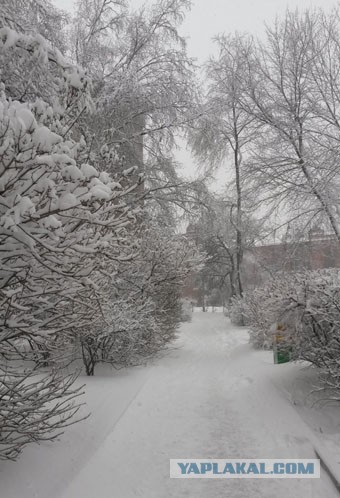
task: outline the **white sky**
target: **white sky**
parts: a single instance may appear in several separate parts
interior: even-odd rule
[[[188,13],[180,31],[183,36],[187,39],[189,55],[197,59],[199,63],[203,63],[214,51],[213,37],[220,33],[247,32],[260,36],[264,31],[264,23],[271,24],[277,15],[283,15],[287,8],[303,10],[310,7],[323,7],[326,11],[339,4],[336,0],[192,0],[192,8]],[[195,176],[196,167],[190,154],[184,147],[176,153],[177,159],[184,165],[183,173],[188,176]],[[75,0],[51,0],[58,7],[71,12],[76,2]],[[154,3],[154,0],[130,0],[130,4],[137,9],[140,6]],[[226,171],[224,167],[218,176],[216,188],[225,183],[226,177]]]
[[[202,62],[207,59],[214,49],[212,38],[222,32],[231,33],[238,31],[242,32],[247,31],[260,36],[263,31],[264,22],[269,23],[275,19],[276,15],[284,14],[286,7],[304,9],[310,7],[322,7],[327,10],[339,3],[335,0],[192,0],[192,8],[182,26],[181,33],[187,38],[189,54]],[[76,0],[52,0],[56,6],[71,12]],[[130,0],[130,5],[138,7],[144,4],[152,4],[154,0]]]
[[[243,32],[247,31],[255,35],[261,36],[264,30],[264,22],[270,23],[274,20],[276,16],[284,14],[287,7],[303,9],[310,7],[322,7],[327,10],[338,3],[333,0],[279,0],[193,0],[193,6],[183,26],[183,34],[189,37],[188,42],[188,47],[190,54],[196,57],[201,61],[206,60],[215,48],[211,38],[222,32],[228,33],[232,33],[236,31]]]

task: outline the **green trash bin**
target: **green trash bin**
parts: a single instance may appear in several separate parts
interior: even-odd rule
[[[287,335],[285,327],[283,325],[279,324],[273,336],[273,345],[274,363],[277,364],[287,363],[291,360],[292,352],[292,347],[287,341]]]
[[[283,350],[280,349],[275,352],[274,353],[274,363],[277,364],[286,363],[290,361],[291,357],[291,351],[290,349],[286,350],[288,349]]]

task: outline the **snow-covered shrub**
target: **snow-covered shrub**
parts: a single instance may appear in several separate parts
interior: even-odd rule
[[[121,263],[112,280],[110,296],[103,308],[105,320],[99,327],[89,329],[88,335],[82,334],[82,351],[87,373],[93,376],[95,364],[102,362],[109,363],[116,368],[137,364],[158,352],[175,337],[176,330],[181,320],[182,313],[181,292],[183,283],[186,277],[199,262],[199,257],[195,248],[184,239],[162,231],[159,227],[142,227],[136,242],[138,249],[137,253],[130,261]]]
[[[183,285],[185,280],[192,271],[200,266],[202,257],[197,251],[195,245],[189,242],[185,236],[177,236],[173,234],[162,231],[155,233],[151,230],[149,234],[149,246],[153,249],[146,260],[149,261],[149,272],[152,276],[150,280],[150,296],[152,296],[155,303],[155,311],[154,315],[161,331],[160,342],[161,347],[174,339],[177,328],[180,324],[182,312],[181,295]],[[154,255],[158,255],[158,267],[154,269]],[[153,247],[151,240],[154,240]]]
[[[96,169],[96,157],[90,151],[78,125],[78,119],[91,108],[88,80],[82,70],[68,63],[58,50],[53,48],[41,36],[14,30],[12,25],[5,25],[7,18],[0,8],[0,61],[1,65],[0,98],[0,381],[0,458],[15,458],[27,442],[54,438],[53,431],[67,425],[75,410],[74,398],[79,394],[57,369],[69,359],[65,357],[88,331],[100,326],[103,320],[102,307],[108,297],[107,291],[113,274],[121,259],[128,260],[132,257],[130,226],[134,219],[134,211],[124,200],[133,188],[132,184],[123,187],[118,179]],[[43,365],[51,368],[38,383],[35,378],[36,368]],[[29,72],[25,82],[19,74],[31,66],[40,70]]]
[[[235,325],[242,326],[247,325],[247,317],[245,307],[245,300],[240,296],[233,296],[229,305],[228,310],[228,314],[225,316],[228,316],[233,324]]]
[[[282,300],[281,296],[282,280],[279,278],[274,278],[263,287],[255,289],[244,296],[244,311],[247,318],[247,324],[249,328],[250,343],[257,349],[270,349],[272,346],[272,328],[274,323],[280,322],[282,313]]]
[[[0,460],[15,460],[26,445],[30,443],[57,439],[66,427],[76,422],[75,416],[81,405],[75,400],[82,394],[81,387],[74,388],[75,375],[65,376],[57,372],[51,372],[48,376],[35,375],[29,370],[25,372],[12,369],[7,371],[1,368],[0,375]]]
[[[244,304],[250,325],[251,341],[262,347],[264,342],[269,342],[276,325],[280,324],[294,346],[294,358],[299,359],[304,359],[318,366],[323,365],[325,361],[324,354],[337,356],[337,325],[340,321],[339,295],[340,283],[340,274],[337,269],[330,270],[320,270],[291,273],[282,273],[275,278],[267,282],[262,288],[258,288],[245,295]]]
[[[189,299],[182,299],[181,302],[181,321],[184,322],[190,322],[192,318],[192,305]]]
[[[333,389],[340,390],[340,367],[339,363],[340,347],[340,271],[336,269],[330,270],[321,270],[299,273],[290,276],[289,283],[283,290],[284,319],[294,347],[293,358],[306,360],[319,368],[326,386]]]
[[[62,36],[46,21],[50,15],[61,20],[48,3],[29,0],[2,0],[0,8],[0,289],[0,458],[14,458],[29,441],[51,439],[67,424],[76,410],[74,399],[80,393],[72,388],[73,378],[63,378],[63,367],[75,359],[82,358],[87,374],[92,375],[97,361],[104,361],[118,367],[136,363],[158,351],[173,338],[181,315],[180,293],[182,282],[197,260],[195,252],[187,242],[159,228],[139,228],[138,238],[135,232],[138,201],[134,184],[141,180],[134,164],[118,165],[116,149],[110,146],[117,134],[112,130],[104,137],[98,132],[91,95],[91,83],[84,69],[70,63],[61,52]],[[106,117],[105,124],[112,126],[111,117],[97,103],[96,113]],[[107,105],[107,98],[100,98],[100,105]],[[127,99],[122,93],[123,108]],[[145,133],[139,127],[138,132],[142,137]],[[130,138],[135,147],[135,137]]]
[[[39,336],[41,330],[48,335],[58,333],[62,330],[82,328],[85,323],[92,322],[95,311],[96,297],[101,290],[91,277],[98,279],[102,269],[121,255],[124,244],[125,227],[130,223],[131,214],[123,201],[124,192],[112,178],[99,174],[93,166],[84,162],[85,144],[75,142],[56,133],[57,123],[52,123],[36,110],[35,104],[30,105],[8,100],[3,91],[0,95],[0,135],[1,139],[0,158],[0,190],[2,197],[0,216],[3,270],[2,277],[3,307],[6,328],[22,336],[27,326]],[[43,110],[54,112],[46,105]],[[40,101],[39,111],[43,108]]]
[[[257,348],[267,348],[271,346],[273,332],[280,328],[292,349],[292,358],[296,360],[305,360],[319,368],[325,385],[330,389],[340,390],[340,366],[339,362],[340,350],[340,270],[332,269],[300,272],[296,273],[282,273],[275,278],[267,282],[264,286],[246,294],[242,300],[242,307],[249,323],[250,342]]]
[[[256,349],[270,349],[272,346],[272,330],[273,324],[282,321],[285,310],[285,305],[283,291],[288,284],[289,276],[283,274],[265,283],[263,287],[255,289],[244,294],[242,298],[233,298],[230,312],[238,321],[239,325],[247,325],[249,329],[250,342]]]

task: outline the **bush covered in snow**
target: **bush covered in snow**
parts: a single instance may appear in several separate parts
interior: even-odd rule
[[[130,30],[127,22],[128,37],[136,35],[135,42],[122,42],[123,57],[110,46],[102,46],[95,34],[116,27],[115,9],[108,5],[104,13],[97,2],[86,3],[87,12],[92,12],[94,25],[89,27],[86,11],[82,28],[90,30],[91,43],[77,46],[84,56],[81,61],[94,69],[102,55],[110,65],[110,86],[103,74],[92,82],[86,70],[70,62],[64,54],[72,55],[72,48],[64,46],[63,17],[49,2],[34,2],[30,0],[3,0],[0,5],[0,382],[0,458],[15,459],[27,443],[56,438],[78,410],[79,389],[73,387],[75,376],[64,373],[71,364],[78,366],[81,359],[87,375],[93,375],[96,363],[103,362],[119,367],[135,364],[155,354],[174,338],[181,316],[181,287],[186,276],[198,262],[196,251],[187,240],[148,214],[146,204],[153,195],[144,191],[143,175],[137,169],[143,161],[142,141],[147,141],[146,128],[151,129],[147,150],[151,157],[157,151],[155,163],[162,185],[172,186],[163,174],[168,167],[173,184],[178,184],[175,170],[168,158],[170,139],[161,147],[162,138],[152,131],[168,128],[171,137],[182,105],[177,105],[177,93],[190,87],[185,82],[190,73],[179,70],[179,88],[170,96],[178,68],[187,66],[183,52],[183,65],[175,60],[172,48],[167,49],[170,60],[160,52],[152,84],[162,91],[162,104],[157,99],[160,93],[149,86],[151,73],[141,55],[143,44],[153,40],[153,50],[159,52],[159,41],[179,40],[171,23],[177,23],[181,6],[160,2],[159,8],[165,11],[153,19],[150,26],[138,17],[138,29]],[[142,91],[134,82],[140,68],[146,76]],[[127,66],[125,84],[117,88],[117,74]],[[132,58],[136,57],[134,73],[129,70],[132,61],[128,48],[130,44]],[[148,32],[139,41],[140,27]],[[152,95],[154,108],[145,107]],[[99,29],[106,16],[112,19]],[[154,149],[150,147],[151,137],[155,138]],[[154,182],[154,191],[163,190]],[[132,159],[137,154],[139,162]]]
[[[272,346],[272,330],[273,324],[281,321],[285,311],[285,306],[282,300],[283,282],[288,283],[281,277],[279,276],[271,280],[263,287],[254,289],[253,291],[245,294],[243,300],[243,309],[246,319],[246,323],[249,327],[250,342],[255,348],[262,349],[270,349]]]
[[[225,314],[229,317],[232,323],[236,325],[241,326],[247,325],[247,317],[245,307],[245,301],[242,297],[238,296],[233,296],[227,310]]]
[[[72,388],[74,377],[66,380],[58,366],[65,364],[64,352],[89,330],[102,322],[102,306],[106,299],[110,280],[121,259],[131,259],[133,250],[129,226],[134,223],[135,211],[125,203],[124,197],[133,189],[132,185],[121,187],[118,178],[97,171],[95,155],[89,153],[89,147],[77,124],[79,115],[87,113],[92,106],[86,78],[80,69],[70,64],[40,35],[29,35],[13,29],[0,9],[0,60],[2,68],[0,86],[0,311],[0,458],[15,458],[27,442],[50,439],[65,426],[78,408],[75,399],[80,392]],[[41,68],[39,74],[32,70],[30,78],[25,81],[17,77],[19,65],[24,74],[27,67]],[[48,373],[37,381],[35,375],[39,366],[49,366]],[[49,89],[48,99],[43,100],[45,84]]]
[[[322,270],[303,273],[292,276],[289,283],[283,290],[282,300],[284,313],[283,317],[294,347],[294,358],[308,361],[319,368],[327,387],[331,388],[340,389],[340,369],[339,365],[340,349],[340,270]]]
[[[192,304],[189,299],[182,299],[181,302],[181,321],[184,322],[190,322],[192,319]]]
[[[182,318],[181,290],[185,278],[197,264],[199,258],[195,247],[183,238],[179,237],[174,242],[172,234],[150,226],[141,228],[139,235],[135,235],[135,242],[138,248],[137,254],[129,261],[121,262],[112,279],[107,301],[103,306],[104,322],[98,327],[89,329],[87,335],[82,335],[82,351],[87,373],[92,375],[96,363],[109,363],[116,368],[128,365],[135,365],[159,351],[175,337],[175,333]]]
[[[230,316],[236,317],[239,321],[236,323],[235,317],[233,323],[243,325],[241,324],[240,319],[244,320],[244,324],[249,327],[250,343],[257,349],[270,349],[272,346],[272,335],[275,324],[288,322],[288,309],[289,295],[294,287],[296,275],[283,273],[268,281],[263,287],[245,293],[242,297],[234,297],[231,304]]]
[[[248,293],[241,299],[234,300],[235,312],[238,317],[240,308],[247,318],[251,343],[257,348],[271,348],[273,331],[280,325],[293,349],[293,359],[308,361],[319,368],[325,383],[329,388],[340,389],[340,368],[339,364],[340,346],[340,270],[319,270],[296,273],[282,273],[262,287]]]

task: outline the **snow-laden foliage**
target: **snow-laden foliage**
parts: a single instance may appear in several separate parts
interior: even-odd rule
[[[239,296],[233,296],[230,301],[228,315],[231,321],[234,325],[243,326],[248,325],[248,321],[247,314],[245,307],[245,301],[243,297]]]
[[[255,288],[252,292],[246,293],[243,299],[243,306],[245,321],[249,328],[250,342],[256,349],[270,349],[272,346],[272,327],[276,322],[280,322],[284,311],[282,304],[282,291],[285,281],[283,277],[271,280],[262,288]]]
[[[177,100],[192,89],[188,82],[190,61],[185,58],[184,48],[175,53],[166,48],[169,40],[182,44],[175,29],[186,0],[159,2],[149,20],[136,14],[125,21],[126,36],[116,40],[118,53],[125,45],[130,49],[117,69],[114,65],[120,57],[113,46],[97,43],[96,30],[116,31],[100,16],[91,20],[91,55],[86,47],[81,49],[86,69],[69,62],[65,45],[64,18],[48,3],[25,0],[3,1],[0,6],[0,353],[0,458],[16,458],[27,443],[54,438],[69,424],[79,405],[77,398],[80,392],[72,387],[75,376],[65,377],[66,366],[78,365],[81,358],[87,375],[93,375],[96,363],[103,362],[119,367],[136,364],[160,351],[174,336],[181,317],[180,291],[185,276],[200,262],[196,252],[189,242],[146,216],[150,194],[146,195],[137,164],[143,162],[142,137],[164,126],[168,131],[182,125],[187,106],[183,102],[177,107]],[[87,70],[95,76],[93,63],[111,62],[105,74],[90,80]],[[115,138],[119,135],[119,142],[132,140],[123,162],[117,153]],[[134,77],[143,68],[147,82],[137,82],[137,87],[145,90],[135,99]],[[111,8],[124,9],[124,2],[102,1],[111,17]],[[129,31],[132,26],[139,30],[137,53],[133,50],[135,38]],[[162,154],[156,154],[160,176],[166,167]],[[124,84],[114,89],[118,75],[123,75]],[[86,6],[101,10],[99,3],[88,1]],[[131,121],[138,135],[126,133]],[[123,24],[113,12],[118,31]],[[121,119],[120,112],[126,109],[128,120]],[[170,60],[163,58],[160,48],[164,49]],[[158,71],[152,70],[156,54]],[[145,67],[148,52],[152,58]],[[150,109],[143,104],[153,101]],[[160,105],[170,99],[168,107]],[[175,62],[179,54],[184,60]]]
[[[320,368],[321,372],[324,376],[328,386],[340,388],[340,371],[339,367],[340,339],[340,308],[339,304],[340,292],[340,270],[335,269],[331,270],[322,270],[299,273],[290,276],[281,288],[281,316],[278,317],[284,325],[294,346],[294,359],[302,359],[310,362]]]
[[[189,299],[183,298],[181,301],[181,321],[184,322],[191,322],[192,318],[193,310],[192,308],[193,306]]]
[[[182,316],[181,297],[181,289],[185,278],[192,270],[197,268],[201,260],[193,244],[181,236],[173,240],[173,234],[162,231],[157,227],[142,228],[137,240],[138,252],[132,260],[120,265],[112,280],[108,299],[103,309],[106,320],[105,325],[89,330],[87,335],[82,334],[82,356],[88,374],[92,376],[96,364],[101,362],[109,363],[116,368],[128,365],[134,365],[157,353],[173,339]]]
[[[265,39],[252,44],[253,49],[248,58],[248,74],[243,85],[246,94],[241,104],[257,124],[256,132],[253,136],[249,156],[245,164],[244,179],[255,198],[257,205],[278,207],[286,220],[293,222],[299,218],[308,222],[309,227],[322,226],[340,241],[339,216],[339,120],[339,49],[340,20],[338,8],[326,13],[322,9],[305,11],[289,10],[271,26],[267,26]]]
[[[237,223],[237,214],[235,210],[236,199],[229,196],[227,192],[220,194],[212,193],[207,189],[203,189],[200,193],[200,204],[191,215],[191,222],[188,228],[188,234],[206,255],[205,264],[197,279],[196,285],[199,289],[199,296],[198,305],[205,305],[219,306],[223,303],[228,302],[232,296],[239,294],[242,288],[241,275],[238,275],[238,270],[242,267],[238,265],[239,243],[236,227]],[[242,224],[244,231],[242,242],[242,261],[243,259],[243,251],[252,247],[256,239],[260,234],[262,229],[260,222],[253,217],[251,213],[244,208],[242,212]]]
[[[0,27],[0,58],[4,69],[1,74],[0,93],[0,308],[0,375],[2,384],[0,403],[1,430],[0,435],[0,458],[14,458],[28,442],[53,438],[53,430],[65,427],[78,407],[73,400],[78,393],[72,389],[72,378],[68,380],[54,372],[63,356],[65,345],[76,341],[82,333],[102,319],[102,304],[105,300],[108,276],[121,261],[131,258],[131,236],[128,243],[127,234],[134,217],[134,211],[125,204],[124,197],[133,190],[133,185],[122,187],[120,180],[96,169],[96,161],[76,126],[77,116],[89,109],[90,98],[87,91],[87,82],[82,70],[67,63],[60,53],[40,36],[15,31],[9,26]],[[29,65],[30,61],[45,67],[41,82],[50,84],[52,98],[45,100],[34,71],[26,82],[29,91],[17,98],[22,81],[15,78],[19,67]],[[34,365],[49,365],[51,369],[47,376],[37,381],[32,375],[36,371]]]
[[[30,339],[50,335],[58,337],[62,332],[83,328],[100,314],[98,276],[102,268],[106,269],[122,256],[127,226],[133,216],[122,200],[125,192],[117,181],[102,173],[98,173],[94,167],[86,162],[86,144],[62,137],[63,126],[57,122],[51,108],[40,101],[30,105],[8,100],[3,92],[0,98],[1,173],[0,186],[2,201],[0,209],[1,243],[2,247],[1,258],[2,326],[6,327],[6,335],[12,339],[26,337]],[[95,274],[97,282],[92,279]]]
[[[298,274],[280,272],[261,287],[255,288],[254,290],[246,292],[243,297],[236,297],[231,301],[230,316],[233,323],[241,325],[243,324],[249,326],[250,343],[257,349],[270,349],[272,346],[273,336],[279,324],[284,325],[284,328],[291,332],[294,328],[297,322],[292,322],[293,316],[291,313],[290,299],[294,290],[298,290],[298,279],[308,278],[309,274],[314,272],[309,272]]]
[[[257,348],[267,348],[271,347],[273,333],[279,329],[293,349],[293,359],[307,361],[318,367],[326,387],[340,392],[340,369],[339,364],[340,346],[340,271],[336,269],[308,271],[294,274],[283,273],[267,283],[264,287],[255,289],[244,296],[241,305],[249,326],[251,343]],[[240,308],[240,300],[236,300],[236,310]]]
[[[79,3],[71,30],[71,47],[75,60],[89,71],[95,84],[95,95],[98,103],[95,125],[105,136],[108,141],[123,145],[126,153],[133,154],[137,143],[143,145],[143,141],[147,140],[147,146],[152,148],[152,155],[160,154],[166,145],[172,143],[174,130],[179,128],[191,117],[195,86],[192,76],[192,60],[186,55],[185,40],[180,35],[178,29],[190,4],[187,0],[164,0],[157,2],[151,2],[136,11],[132,2],[105,0],[99,1],[87,0]]]
[[[30,19],[32,12],[38,8],[39,2],[34,6],[29,0],[17,0],[13,2],[6,0],[0,5],[0,49],[1,81],[6,87],[6,95],[21,102],[33,102],[39,98],[51,105],[54,112],[62,116],[65,127],[71,126],[75,119],[91,106],[90,81],[86,73],[81,67],[71,64],[54,44],[52,44],[41,34],[48,30],[42,28],[40,21],[50,14],[54,14],[54,9],[47,4],[44,6],[40,5],[42,12],[36,14],[36,19]],[[50,26],[49,33],[51,34],[54,29]],[[26,9],[27,17],[23,18]],[[63,35],[59,33],[59,40]],[[53,19],[59,16],[55,14]]]
[[[80,387],[74,388],[75,375],[63,376],[59,373],[55,372],[47,376],[34,376],[30,370],[19,372],[2,372],[0,378],[0,460],[15,460],[23,448],[29,443],[57,439],[66,427],[76,422],[75,416],[81,405],[74,400],[82,393]]]
[[[101,147],[114,146],[123,168],[138,165],[145,175],[142,197],[159,210],[169,219],[174,219],[179,209],[190,209],[195,193],[196,182],[189,181],[181,175],[173,153],[175,149],[174,145],[197,114],[198,91],[194,76],[194,65],[186,51],[185,40],[180,34],[180,25],[190,4],[187,0],[157,0],[148,2],[138,9],[132,0],[87,0],[78,3],[70,28],[70,51],[75,61],[84,66],[93,79],[93,96],[96,106],[88,130],[92,137],[92,148],[98,151]]]

